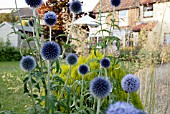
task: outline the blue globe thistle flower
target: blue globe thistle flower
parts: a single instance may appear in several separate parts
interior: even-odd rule
[[[82,10],[82,5],[80,1],[74,1],[70,3],[69,7],[70,11],[74,13],[75,14],[79,14]]]
[[[112,6],[118,7],[120,5],[121,1],[122,0],[110,0]]]
[[[100,62],[101,67],[105,68],[109,68],[110,66],[110,60],[107,58],[103,58]]]
[[[109,95],[112,88],[111,84],[109,80],[101,76],[98,77],[93,79],[90,84],[90,92],[94,97],[99,98],[103,98]]]
[[[124,76],[121,82],[122,89],[127,92],[130,93],[130,92],[134,92],[138,90],[140,86],[140,79],[136,76],[132,74],[126,74],[128,75]]]
[[[23,56],[21,60],[20,61],[20,66],[23,70],[27,71],[31,71],[35,69],[36,65],[36,63],[35,59],[31,56],[27,55],[28,56]]]
[[[49,11],[45,13],[44,16],[44,20],[46,25],[52,26],[56,24],[57,18],[56,13],[52,11]]]
[[[77,55],[76,55],[73,53],[69,53],[66,57],[66,63],[70,65],[75,65],[77,63],[78,59]]]
[[[88,73],[89,71],[89,67],[85,64],[81,64],[83,65],[80,65],[78,69],[78,73],[81,73],[79,74],[84,75]]]
[[[34,19],[30,19],[28,22],[28,25],[31,27],[35,26],[34,25],[34,21],[35,23]]]
[[[132,105],[126,102],[121,102],[119,101],[115,103],[110,105],[107,110],[106,113],[107,114],[132,114],[133,111],[134,113],[135,114],[136,110]]]
[[[41,52],[40,53],[43,59],[46,60],[54,60],[59,56],[61,52],[61,48],[60,48],[59,44],[53,41],[50,42],[49,40],[48,42],[44,43],[42,47],[41,48]]]
[[[35,8],[41,6],[42,4],[42,0],[25,0],[26,4],[30,6],[31,7]]]
[[[136,114],[147,114],[147,113],[141,110],[136,110]],[[135,113],[134,112],[134,114],[135,114]]]

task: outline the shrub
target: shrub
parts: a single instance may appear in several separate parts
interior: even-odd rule
[[[0,48],[0,61],[19,61],[21,59],[21,55],[19,49],[11,46],[5,47],[7,46],[2,46],[4,47]],[[23,55],[25,55],[29,54],[29,50],[27,49],[23,49]]]
[[[97,52],[97,54],[95,57],[93,50],[90,55],[87,57],[80,56],[76,65],[72,66],[71,74],[69,82],[69,84],[72,88],[73,86],[75,90],[78,95],[78,97],[80,97],[78,93],[80,92],[80,87],[76,87],[72,85],[75,85],[75,81],[77,80],[81,81],[82,77],[78,72],[78,67],[82,64],[88,64],[89,66],[90,71],[89,73],[85,75],[84,79],[86,84],[84,88],[86,88],[85,91],[89,90],[89,83],[91,80],[99,75],[99,73],[103,75],[104,76],[106,76],[104,72],[105,72],[104,69],[100,69],[100,63],[99,65],[100,60],[104,57],[101,52]],[[116,61],[114,57],[110,56],[108,56],[111,60],[111,67],[108,68],[108,76],[113,86],[113,88],[112,92],[110,96],[104,99],[101,109],[105,110],[109,103],[112,103],[118,101],[126,101],[127,99],[127,94],[121,87],[121,80],[126,74],[126,72],[121,68],[116,68],[119,67],[119,63],[116,63]],[[134,92],[135,93],[131,93],[130,98],[131,102],[135,107],[139,109],[143,109],[143,108],[142,104],[138,95]],[[60,75],[63,79],[64,80],[66,80],[66,76],[68,72],[69,68],[69,65],[65,64],[62,64],[61,67],[62,71]],[[89,107],[90,105],[90,97],[89,100],[85,101]],[[89,98],[86,95],[87,99]]]

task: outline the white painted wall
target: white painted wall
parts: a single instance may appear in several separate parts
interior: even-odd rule
[[[11,34],[8,36],[9,33],[13,32],[13,29],[11,28],[12,27],[7,24],[2,24],[4,25],[0,26],[0,37],[4,43],[5,42],[7,41],[7,38],[9,38],[11,45],[11,46],[18,47],[18,35],[13,33],[14,34]]]
[[[143,22],[153,21],[157,21],[157,23],[152,32],[149,36],[152,37],[156,37],[154,38],[160,39],[161,43],[163,43],[165,33],[170,33],[170,2],[166,2],[162,3],[157,3],[153,4],[153,17],[149,18],[143,18],[143,6],[140,6],[140,20]]]

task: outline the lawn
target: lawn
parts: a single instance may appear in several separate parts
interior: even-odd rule
[[[0,113],[2,113],[1,111],[7,110],[9,111],[16,112],[18,114],[25,114],[28,112],[25,110],[30,103],[29,97],[23,93],[23,87],[22,78],[23,80],[22,73],[24,73],[20,70],[19,63],[20,62],[0,62]]]

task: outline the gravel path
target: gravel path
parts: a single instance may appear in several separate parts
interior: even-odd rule
[[[151,79],[150,77],[153,76],[153,79],[157,79],[155,81],[155,90],[154,94],[155,94],[154,113],[152,114],[164,114],[167,107],[167,105],[169,105],[167,110],[166,114],[170,114],[170,63],[167,63],[154,69],[148,67],[143,69],[139,70],[136,75],[138,75],[140,77],[141,81],[141,85],[139,93],[140,97],[143,102],[144,105],[146,101],[146,111],[148,111],[147,108],[149,107],[147,107],[149,103],[149,97],[150,91],[147,90],[150,88],[149,83]],[[153,74],[154,75],[151,75],[151,71]],[[153,73],[152,70],[154,71]]]

